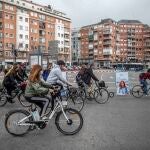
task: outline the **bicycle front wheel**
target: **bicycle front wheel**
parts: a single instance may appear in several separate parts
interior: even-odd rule
[[[22,136],[26,134],[30,131],[30,128],[31,126],[25,123],[28,121],[28,122],[31,121],[32,121],[32,117],[31,117],[29,112],[25,110],[12,110],[14,111],[10,111],[6,116],[5,121],[5,127],[7,131],[7,132],[15,136]]]
[[[95,97],[95,101],[100,104],[105,104],[109,99],[109,95],[108,91],[104,88],[100,88],[102,89],[97,89],[94,93]]]
[[[56,126],[58,130],[62,133],[66,135],[73,135],[79,132],[81,129],[83,125],[83,119],[81,114],[77,110],[70,108],[66,108],[68,109],[64,109],[65,115],[62,113],[64,112],[60,111],[57,115],[55,121]],[[67,116],[68,120],[66,119],[65,114]]]
[[[132,88],[131,93],[132,95],[137,98],[141,98],[144,94],[142,86],[138,85],[136,85]]]

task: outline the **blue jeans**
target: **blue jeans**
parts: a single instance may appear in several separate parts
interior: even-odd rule
[[[147,80],[141,80],[140,83],[142,84],[143,88],[144,94],[147,94],[147,85],[148,85],[146,81]]]

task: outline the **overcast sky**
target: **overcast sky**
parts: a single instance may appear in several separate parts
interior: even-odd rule
[[[72,21],[72,25],[74,28],[99,22],[102,20],[100,19],[110,18],[114,19],[116,21],[123,19],[130,19],[139,20],[144,23],[150,25],[150,0],[33,0],[31,1],[36,2],[45,5],[51,4],[52,5],[54,9],[61,10],[61,11],[66,13],[68,17],[70,17]]]

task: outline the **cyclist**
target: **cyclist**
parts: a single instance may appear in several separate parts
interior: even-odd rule
[[[146,96],[147,94],[147,88],[148,84],[146,80],[148,80],[146,79],[150,80],[150,69],[148,69],[146,73],[141,73],[139,76],[140,85],[141,83],[143,87],[143,91]]]
[[[38,106],[39,106],[41,110],[40,111],[40,116],[43,116],[45,113],[49,104],[49,98],[45,96],[48,94],[49,88],[54,88],[49,84],[48,84],[40,79],[41,71],[42,71],[42,67],[39,65],[34,65],[32,69],[31,70],[30,74],[28,78],[28,80],[25,92],[25,96],[26,100],[30,102],[30,103],[34,103]]]
[[[42,74],[42,76],[44,80],[45,81],[46,81],[49,75],[52,68],[52,63],[49,63],[47,67],[48,68],[44,70]]]
[[[88,94],[88,90],[90,92],[91,91],[92,79],[95,81],[99,82],[98,78],[94,75],[93,70],[93,68],[94,64],[92,63],[88,68],[86,65],[82,65],[81,69],[77,75],[78,76],[80,76],[83,82],[85,88],[86,96]],[[76,77],[76,81],[77,79],[79,77]]]
[[[63,88],[63,86],[61,82],[65,83],[63,84],[71,85],[71,83],[70,83],[63,77],[62,72],[64,70],[65,66],[65,62],[63,60],[59,60],[58,62],[57,60],[57,65],[55,64],[50,73],[48,77],[46,82],[53,85],[57,85],[61,87],[62,90]]]
[[[7,72],[4,78],[3,84],[7,91],[8,102],[13,103],[15,102],[12,100],[11,92],[17,88],[17,83],[16,79],[18,68],[17,64],[14,64],[12,68]]]

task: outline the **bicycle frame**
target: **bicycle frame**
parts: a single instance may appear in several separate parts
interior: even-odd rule
[[[63,114],[67,121],[69,121],[69,120],[66,114],[65,113],[63,106],[60,100],[58,100],[55,106],[53,111],[51,113],[48,119],[49,120],[38,120],[40,121],[47,122],[47,125],[57,111],[57,109],[61,108],[61,110],[63,113]],[[31,117],[32,117],[32,114],[30,114],[30,115],[20,120],[20,121],[16,124],[21,126],[25,126],[36,125],[33,123],[22,123],[22,122]]]

